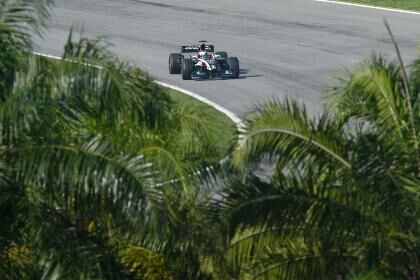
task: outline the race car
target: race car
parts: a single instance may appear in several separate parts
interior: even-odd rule
[[[190,80],[194,78],[204,79],[205,78],[239,78],[239,61],[237,57],[228,57],[227,52],[223,51],[217,52],[214,51],[214,45],[208,45],[206,41],[199,41],[198,45],[181,46],[181,53],[171,53],[169,56],[169,74],[181,74],[183,80]]]

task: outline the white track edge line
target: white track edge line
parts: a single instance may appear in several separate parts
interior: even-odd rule
[[[200,101],[222,113],[227,116],[230,120],[234,122],[239,132],[243,132],[245,126],[243,122],[237,115],[220,105],[208,99],[190,91],[181,88],[176,86],[165,83],[160,81],[154,80],[154,82],[164,87],[166,87],[180,92],[191,97]],[[38,52],[34,52],[35,55],[37,55],[49,58],[58,60],[62,60],[62,58],[60,57],[42,53]]]
[[[314,0],[312,1],[327,3],[337,4],[351,6],[359,7],[364,8],[368,8],[373,9],[386,11],[393,12],[405,13],[406,14],[420,15],[420,12],[413,11],[400,9],[383,7],[369,5],[353,3],[336,1],[330,0]]]
[[[242,121],[237,115],[220,105],[204,97],[190,91],[183,89],[179,87],[168,84],[164,82],[158,81],[154,81],[158,84],[164,87],[170,88],[177,91],[194,98],[206,104],[207,105],[212,107],[225,115],[234,122],[238,129],[239,130],[243,129],[244,125]]]

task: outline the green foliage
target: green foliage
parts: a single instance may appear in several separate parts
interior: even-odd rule
[[[211,172],[202,170],[199,176],[191,174],[210,164],[217,164],[214,140],[210,138],[207,126],[199,114],[187,108],[176,106],[164,89],[154,83],[146,73],[131,65],[121,62],[109,52],[102,41],[82,38],[75,43],[71,30],[63,54],[63,60],[55,60],[32,54],[29,31],[39,31],[51,1],[3,1],[0,6],[0,64],[1,68],[0,133],[1,156],[0,177],[0,208],[3,219],[0,234],[0,273],[12,279],[52,278],[69,279],[163,279],[208,279],[208,273],[202,270],[201,260],[206,258],[202,243],[211,242],[200,226],[190,233],[189,228],[200,223],[204,227],[201,203],[209,194],[198,186]],[[148,252],[147,261],[143,252]]]
[[[390,63],[380,55],[375,55],[339,79],[339,85],[331,90],[330,110],[316,118],[309,117],[304,106],[290,100],[273,100],[256,108],[247,118],[245,137],[222,165],[209,123],[202,119],[196,107],[177,105],[165,90],[153,83],[145,72],[114,57],[102,41],[83,38],[74,43],[71,30],[61,61],[31,54],[29,30],[40,30],[51,1],[20,1],[0,2],[0,211],[2,218],[0,230],[0,274],[10,279],[331,279],[420,279],[420,162],[418,146],[420,115],[420,59],[413,62],[408,74],[397,49],[398,62]]]
[[[247,131],[245,141],[233,155],[233,166],[239,177],[230,183],[223,195],[224,199],[220,203],[223,216],[229,226],[230,247],[227,252],[230,264],[235,270],[236,279],[333,279],[339,276],[372,279],[417,279],[420,275],[420,231],[419,208],[420,170],[418,151],[419,112],[418,61],[412,65],[411,75],[407,75],[400,59],[398,63],[389,63],[381,56],[375,55],[340,79],[340,85],[331,90],[331,112],[316,119],[309,119],[304,107],[290,101],[279,102],[275,100],[257,108],[247,121]]]

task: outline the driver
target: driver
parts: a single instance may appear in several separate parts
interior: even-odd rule
[[[200,58],[206,60],[208,57],[206,50],[206,47],[204,43],[200,46],[200,50],[198,54],[197,53],[197,58]]]

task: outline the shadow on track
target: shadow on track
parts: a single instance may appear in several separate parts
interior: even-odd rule
[[[240,73],[239,78],[240,79],[255,78],[263,76],[259,74],[253,74],[255,75],[249,74],[250,70],[248,69],[240,69]]]
[[[238,79],[244,79],[261,77],[263,75],[257,74],[253,74],[255,75],[249,74],[250,70],[248,69],[240,69],[240,74]],[[230,80],[235,80],[237,79],[227,78],[209,78],[211,79],[205,78],[196,78],[195,81],[213,81]]]

